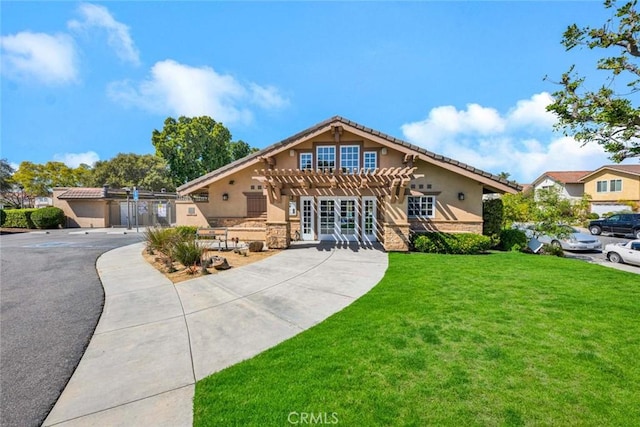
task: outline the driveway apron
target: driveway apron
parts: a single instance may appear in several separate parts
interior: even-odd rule
[[[98,259],[97,268],[105,290],[105,306],[97,328],[79,365],[57,403],[45,421],[43,426],[124,425],[192,426],[192,403],[196,381],[257,354],[307,329],[347,306],[379,282],[387,268],[387,254],[377,246],[323,244],[294,244],[291,248],[254,264],[194,279],[174,285],[142,258],[143,244],[135,244],[107,252]]]

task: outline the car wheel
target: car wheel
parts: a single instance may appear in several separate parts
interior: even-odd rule
[[[610,252],[607,256],[608,260],[614,263],[621,263],[622,261],[622,259],[620,255],[614,252]]]
[[[636,230],[634,234],[635,234],[636,239],[640,239],[640,229],[639,229],[637,230]]]
[[[602,231],[601,227],[597,226],[591,226],[590,229],[591,234],[594,235],[600,235]]]
[[[561,243],[557,240],[553,240],[551,243],[552,246],[556,248],[562,248]]]

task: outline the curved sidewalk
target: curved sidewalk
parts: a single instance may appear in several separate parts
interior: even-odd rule
[[[255,355],[318,323],[351,303],[379,282],[387,268],[387,254],[377,247],[296,244],[289,249],[256,263],[174,285],[142,258],[143,243],[111,250],[100,257],[96,265],[105,290],[105,304],[102,316],[84,356],[64,391],[43,425],[48,426],[121,425],[192,426],[192,401],[197,380]]]

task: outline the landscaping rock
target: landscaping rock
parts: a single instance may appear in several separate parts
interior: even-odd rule
[[[253,241],[249,243],[249,251],[252,252],[260,252],[262,251],[264,246],[264,242],[260,241]]]
[[[228,264],[226,257],[222,257],[216,256],[212,258],[213,264],[212,262],[213,267],[217,270],[226,270],[232,267]]]

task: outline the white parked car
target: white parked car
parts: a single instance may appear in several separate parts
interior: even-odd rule
[[[608,260],[615,263],[619,263],[622,262],[630,264],[640,265],[640,240],[632,240],[625,243],[615,243],[607,244],[603,252]]]

